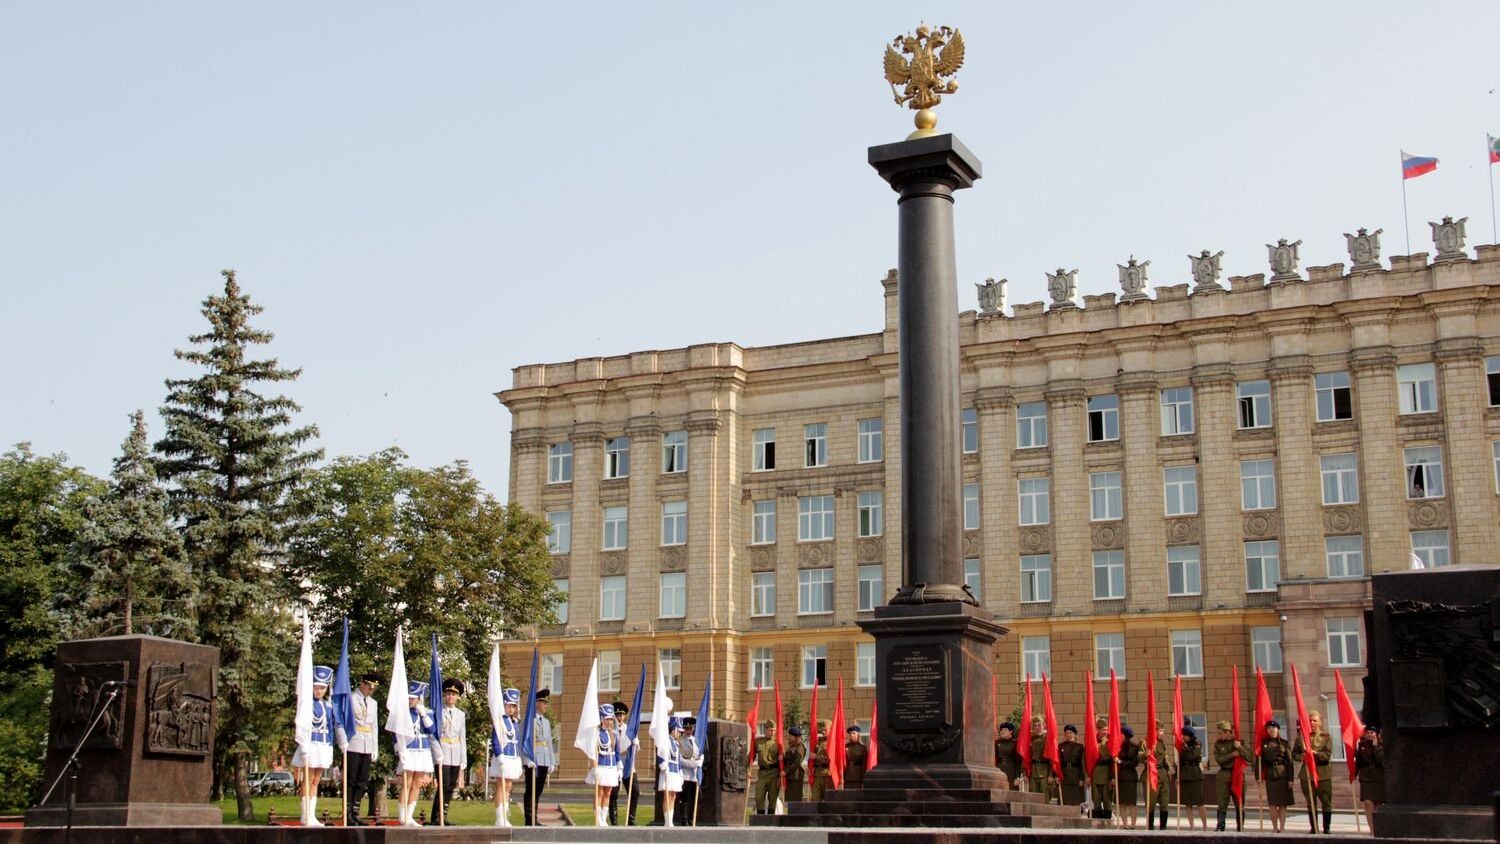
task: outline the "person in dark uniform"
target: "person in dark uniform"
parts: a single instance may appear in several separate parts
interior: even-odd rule
[[[1063,805],[1078,806],[1083,802],[1085,786],[1088,778],[1084,769],[1085,761],[1085,748],[1078,740],[1077,727],[1068,723],[1063,730],[1063,740],[1059,746],[1061,768],[1061,796]]]
[[[1292,788],[1293,770],[1290,743],[1279,734],[1280,723],[1273,719],[1265,723],[1266,736],[1258,751],[1259,761],[1257,774],[1265,784],[1268,805],[1273,832],[1284,832],[1288,807],[1294,804]]]
[[[757,768],[756,781],[754,792],[754,809],[757,814],[774,814],[780,790],[781,762],[781,752],[774,739],[774,721],[765,721],[762,725],[762,734],[755,744],[755,759]]]
[[[1385,800],[1385,780],[1383,768],[1383,746],[1380,740],[1380,733],[1377,727],[1366,725],[1356,747],[1355,755],[1356,771],[1360,785],[1359,792],[1364,812],[1373,834],[1374,823],[1373,818],[1376,811]]]
[[[848,727],[846,732],[847,740],[845,745],[846,765],[844,773],[844,789],[862,789],[868,758],[868,750],[861,740],[862,728],[856,724]]]
[[[1148,750],[1143,757],[1144,769],[1154,767],[1157,773],[1157,788],[1151,789],[1148,782],[1146,793],[1146,811],[1148,822],[1148,829],[1154,829],[1153,818],[1159,818],[1159,828],[1163,830],[1167,829],[1169,807],[1172,801],[1171,783],[1173,774],[1173,768],[1170,757],[1170,745],[1162,725],[1158,721],[1156,727],[1157,733],[1154,753]]]
[[[526,757],[523,749],[523,775],[524,779],[523,806],[523,823],[528,826],[534,825],[534,810],[540,806],[550,772],[556,765],[556,753],[552,740],[551,722],[546,716],[550,703],[550,689],[544,688],[537,691],[535,695],[536,715],[533,724],[533,748],[534,760]]]
[[[1023,767],[1015,734],[1015,725],[1007,721],[1000,724],[995,742],[995,764],[1007,777],[1011,788],[1020,788]]]
[[[1052,770],[1051,762],[1045,757],[1046,742],[1051,738],[1046,733],[1045,725],[1042,718],[1038,716],[1031,719],[1031,767],[1028,784],[1030,791],[1044,795],[1044,802],[1050,803],[1055,796],[1056,772]]]
[[[608,821],[610,826],[618,826],[618,807],[622,793],[628,794],[627,817],[627,825],[635,826],[640,793],[639,784],[633,771],[622,775],[620,784],[611,795],[608,806]],[[627,734],[629,707],[625,702],[617,700],[612,703],[616,716],[619,745],[623,754],[631,751],[632,741]],[[633,743],[638,755],[639,742],[638,738]]]
[[[828,789],[833,787],[830,770],[829,746],[831,727],[831,722],[827,720],[820,720],[817,727],[818,733],[817,746],[811,757],[811,765],[813,778],[810,799],[815,802],[822,801]]]
[[[683,734],[678,741],[682,759],[683,777],[682,791],[676,803],[675,821],[678,826],[696,826],[696,814],[698,803],[698,791],[702,778],[702,768],[704,761],[704,753],[702,748],[697,745],[696,730],[697,720],[695,716],[687,716],[682,719]]]
[[[1123,827],[1133,829],[1136,825],[1140,773],[1141,743],[1135,739],[1133,729],[1125,724],[1121,729],[1123,739],[1117,763],[1120,820]]]
[[[1242,742],[1234,738],[1232,724],[1227,720],[1222,720],[1218,722],[1219,736],[1213,747],[1213,759],[1218,768],[1216,775],[1217,807],[1217,824],[1216,831],[1224,831],[1228,808],[1231,803],[1234,805],[1237,831],[1243,831],[1243,808],[1239,798],[1234,795],[1231,786],[1233,768],[1237,757],[1251,762],[1250,752]]]
[[[1097,760],[1091,775],[1091,797],[1094,808],[1094,818],[1112,819],[1115,796],[1114,764],[1116,760],[1109,754],[1108,729],[1108,720],[1102,717],[1096,720],[1096,734],[1099,740],[1097,751]]]
[[[1303,793],[1309,804],[1310,834],[1317,834],[1317,829],[1313,816],[1314,804],[1321,809],[1323,820],[1323,833],[1328,834],[1331,828],[1332,812],[1332,778],[1330,769],[1333,747],[1332,737],[1322,730],[1322,718],[1320,712],[1314,711],[1309,714],[1309,729],[1311,736],[1311,753],[1306,752],[1300,731],[1292,750],[1293,765],[1301,765],[1300,777]],[[1310,763],[1316,766],[1317,786],[1313,789],[1307,768]]]
[[[1204,748],[1197,738],[1195,729],[1190,725],[1184,725],[1182,730],[1183,746],[1179,754],[1179,771],[1180,801],[1183,807],[1183,812],[1189,822],[1189,829],[1194,829],[1194,818],[1193,807],[1197,808],[1197,819],[1204,829],[1207,829],[1203,792],[1204,774],[1203,766]]]
[[[803,801],[804,785],[807,780],[806,762],[807,748],[803,741],[803,729],[795,725],[788,728],[783,761],[785,781],[786,803]]]

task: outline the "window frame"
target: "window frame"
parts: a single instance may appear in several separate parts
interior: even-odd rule
[[[1280,545],[1279,539],[1244,541],[1245,583],[1247,594],[1258,593],[1276,593],[1279,583],[1281,570],[1280,563]],[[1250,575],[1252,558],[1258,562],[1257,571],[1259,572],[1260,586],[1254,586]],[[1273,548],[1274,554],[1266,554],[1264,549],[1269,546]],[[1274,575],[1267,585],[1268,564],[1270,573]],[[1254,554],[1252,556],[1252,546],[1256,546]]]
[[[617,649],[598,651],[599,659],[599,678],[598,691],[603,692],[619,692],[621,682],[621,651]]]
[[[751,509],[752,545],[774,545],[777,541],[778,502],[776,498],[752,500]]]
[[[548,544],[549,554],[556,556],[571,554],[571,508],[546,512],[545,518],[549,525]]]
[[[1204,671],[1202,629],[1175,629],[1170,631],[1172,677],[1201,678]],[[1179,670],[1179,656],[1182,660],[1181,666],[1184,670]]]
[[[755,646],[749,648],[747,663],[749,667],[747,674],[750,689],[760,689],[773,687],[775,682],[774,659],[774,648],[770,646]]]
[[[964,582],[969,588],[971,593],[982,602],[983,590],[983,570],[981,558],[976,557],[964,558]]]
[[[573,479],[574,453],[571,441],[550,444],[548,455],[548,484],[562,484],[571,483]]]
[[[564,596],[553,609],[558,621],[558,625],[566,625],[569,621],[571,596],[570,578],[553,578],[553,589]]]
[[[629,510],[628,505],[617,505],[603,508],[601,551],[612,551],[628,549],[629,520]],[[620,544],[610,545],[612,532],[615,541]],[[621,515],[611,517],[613,511],[619,511]]]
[[[1252,667],[1268,674],[1279,674],[1284,672],[1285,663],[1282,648],[1282,631],[1280,626],[1251,627]],[[1263,661],[1262,650],[1264,649],[1266,658],[1270,658],[1272,645],[1274,645],[1275,667],[1270,667],[1269,661]]]
[[[1202,563],[1201,546],[1195,545],[1167,546],[1168,597],[1181,597],[1202,596]],[[1181,590],[1174,589],[1174,569],[1180,569]],[[1191,552],[1191,559],[1184,558]],[[1180,558],[1174,560],[1174,555]]]
[[[798,574],[798,601],[797,616],[830,615],[834,612],[836,599],[834,570],[832,566],[808,569],[799,569]],[[810,609],[818,603],[827,605],[825,609]],[[813,582],[816,575],[818,582]]]
[[[1271,385],[1269,380],[1260,379],[1236,383],[1237,421],[1239,430],[1255,430],[1273,427],[1274,421]]]
[[[1160,392],[1161,424],[1161,436],[1175,436],[1190,435],[1195,432],[1195,412],[1193,388],[1189,386],[1162,388]]]
[[[877,685],[876,666],[876,642],[856,642],[856,666],[855,687],[873,687]]]
[[[802,645],[801,650],[801,667],[799,681],[801,689],[822,688],[827,688],[827,644],[819,645]],[[809,682],[810,672],[811,668],[811,678],[814,682]]]
[[[1409,531],[1409,540],[1412,554],[1422,559],[1425,568],[1438,568],[1453,565],[1452,548],[1452,538],[1449,529],[1439,529],[1419,531]],[[1418,536],[1427,537],[1436,537],[1441,536],[1443,542],[1442,546],[1426,544],[1418,545]],[[1433,552],[1441,551],[1443,562],[1438,562],[1433,557]]]
[[[628,586],[627,575],[606,575],[599,578],[599,591],[600,597],[598,621],[624,621],[628,610],[627,599],[627,592]],[[606,615],[606,610],[618,606],[618,615]]]
[[[751,472],[757,472],[774,471],[776,467],[776,428],[772,427],[752,429],[752,451]]]
[[[1119,470],[1106,471],[1089,473],[1090,506],[1090,522],[1118,521],[1123,519],[1123,471]],[[1102,516],[1099,511],[1101,503],[1104,511]]]
[[[872,564],[861,564],[856,567],[857,587],[856,593],[857,601],[856,612],[872,612],[878,606],[883,605],[884,583],[884,566],[881,562]]]
[[[1325,556],[1326,574],[1329,579],[1353,579],[1365,576],[1363,534],[1358,534],[1325,536]],[[1334,549],[1333,544],[1347,542],[1351,540],[1358,546],[1353,549]],[[1351,557],[1357,561],[1359,570],[1353,573],[1349,571]],[[1336,559],[1340,561],[1341,573],[1335,573],[1334,563]]]
[[[1276,467],[1274,458],[1240,459],[1240,477],[1242,505],[1242,511],[1268,510],[1277,509],[1277,496]],[[1247,476],[1246,469],[1253,464],[1256,468],[1269,467],[1269,474],[1256,474]],[[1253,507],[1249,500],[1247,482],[1255,481],[1255,492],[1256,500]],[[1269,495],[1265,489],[1269,483]],[[1269,503],[1265,502],[1268,497]]]
[[[1017,449],[1047,448],[1049,444],[1049,430],[1047,401],[1021,403],[1017,405]],[[1035,408],[1040,408],[1040,414],[1027,412]]]
[[[1358,457],[1356,451],[1319,454],[1319,463],[1322,492],[1322,505],[1327,506],[1351,505],[1359,503]],[[1330,461],[1346,461],[1350,465],[1330,467]]]
[[[688,460],[688,432],[684,429],[662,433],[662,462],[661,473],[666,474],[678,474],[687,472],[689,467]]]
[[[1423,500],[1444,498],[1446,494],[1446,487],[1443,464],[1443,449],[1441,445],[1403,447],[1403,463],[1406,486],[1407,500]],[[1418,491],[1417,472],[1422,475],[1421,495],[1414,494]],[[1436,460],[1431,462],[1421,458],[1430,456],[1436,454]],[[1414,453],[1420,453],[1417,460],[1413,460]],[[1431,491],[1435,485],[1436,493]],[[1435,476],[1436,484],[1432,483]]]
[[[1318,423],[1345,421],[1352,420],[1354,415],[1352,396],[1352,379],[1348,370],[1314,374],[1315,409],[1315,418]],[[1343,391],[1343,406],[1346,415],[1339,415],[1340,405],[1340,391]],[[1327,415],[1325,415],[1324,396],[1327,395]],[[1343,384],[1337,383],[1341,378]]]
[[[1050,677],[1051,669],[1050,634],[1021,637],[1021,666],[1023,682],[1028,676],[1032,682],[1041,682],[1044,677]],[[1033,646],[1039,641],[1040,647]]]
[[[883,419],[879,417],[857,420],[857,463],[877,463],[883,461]]]
[[[962,488],[963,516],[963,529],[967,531],[979,530],[981,526],[980,483],[965,483]]]
[[[1121,631],[1096,633],[1094,637],[1094,650],[1095,672],[1094,676],[1096,680],[1108,680],[1110,676],[1110,669],[1114,669],[1116,678],[1121,679],[1126,678],[1125,665],[1125,634]],[[1101,658],[1106,652],[1109,656],[1107,661]],[[1107,636],[1111,643],[1106,647],[1105,640]],[[1116,655],[1118,655],[1118,666],[1116,662]],[[1118,645],[1112,643],[1117,639]]]
[[[664,688],[668,690],[680,690],[682,682],[682,647],[668,647],[666,648],[658,648],[658,661],[662,674]]]
[[[1090,443],[1111,442],[1118,441],[1120,437],[1119,420],[1119,394],[1105,394],[1097,396],[1090,396],[1086,401],[1086,441]],[[1096,437],[1096,413],[1098,417],[1098,429]]]
[[[660,545],[664,547],[686,545],[688,541],[688,503],[685,499],[661,502],[661,526]],[[673,508],[670,512],[668,508]]]
[[[832,541],[836,538],[835,507],[835,497],[831,494],[798,496],[798,542],[817,542]]]
[[[1126,596],[1125,552],[1121,549],[1102,549],[1092,551],[1091,568],[1093,584],[1093,601],[1123,600]],[[1107,594],[1100,595],[1100,576],[1101,568],[1104,572]]]
[[[1018,521],[1020,526],[1046,525],[1050,523],[1050,476],[1017,478],[1018,502]],[[1040,492],[1028,492],[1024,487],[1029,483],[1040,483],[1042,488]],[[1027,497],[1032,497],[1030,509],[1032,521],[1027,521]],[[1038,508],[1042,511],[1038,520]]]
[[[1361,631],[1361,620],[1357,617],[1326,617],[1325,622],[1325,642],[1329,668],[1360,668],[1364,666],[1364,652]],[[1339,641],[1340,660],[1335,659],[1335,639]],[[1349,644],[1352,639],[1353,646],[1353,658],[1349,653]],[[1335,630],[1335,622],[1341,629]]]
[[[1194,464],[1163,466],[1164,516],[1169,517],[1177,517],[1197,515],[1199,507],[1198,496],[1198,465]],[[1187,480],[1173,479],[1173,473],[1180,475],[1186,472]],[[1191,498],[1190,509],[1181,509],[1187,507],[1185,500]],[[1174,498],[1179,509],[1173,510]]]
[[[631,439],[627,436],[606,439],[604,454],[604,480],[610,480],[628,478],[630,470],[630,457]]]
[[[828,464],[828,437],[827,432],[828,424],[824,422],[804,424],[804,468],[826,468]]]
[[[979,428],[977,408],[968,407],[961,410],[961,445],[963,454],[976,454],[979,450]]]
[[[858,538],[883,537],[883,490],[871,490],[857,493],[856,501],[857,511],[856,534]]]
[[[1397,369],[1398,414],[1403,416],[1437,412],[1437,372],[1434,362],[1402,364]]]
[[[659,582],[658,599],[658,619],[680,619],[686,617],[686,572],[660,572],[658,576]],[[669,598],[672,602],[669,607]]]
[[[1489,356],[1485,358],[1485,365],[1488,407],[1500,407],[1500,355],[1495,356]]]
[[[1021,579],[1020,604],[1034,604],[1049,603],[1053,600],[1052,591],[1052,553],[1019,555],[1019,570]],[[1028,560],[1045,561],[1045,567],[1033,562],[1033,568],[1027,568]],[[1033,597],[1027,599],[1028,590]],[[1040,596],[1040,592],[1045,592],[1045,597]]]
[[[752,571],[751,576],[751,593],[750,614],[751,618],[766,617],[775,617],[777,607],[777,577],[775,571]]]

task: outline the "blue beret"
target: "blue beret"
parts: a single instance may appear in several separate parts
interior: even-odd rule
[[[804,734],[801,728],[797,726],[794,726],[787,728],[787,734],[793,736],[800,737]]]
[[[1131,738],[1134,736],[1134,732],[1132,728],[1127,725],[1121,727],[1121,733],[1127,738]]]

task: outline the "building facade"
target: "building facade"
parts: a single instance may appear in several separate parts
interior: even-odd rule
[[[1414,555],[1431,565],[1492,561],[1500,523],[1500,247],[1480,246],[1475,257],[1440,241],[1438,258],[1398,255],[1386,268],[1351,241],[1352,271],[1340,264],[1297,272],[1295,255],[1271,251],[1273,273],[1218,280],[1217,257],[1194,259],[1195,283],[1148,289],[1122,266],[1123,295],[1073,296],[1071,273],[1053,276],[1052,303],[1017,304],[1007,315],[990,287],[982,311],[961,313],[966,579],[974,594],[1010,631],[993,650],[1001,717],[1020,707],[1024,677],[1050,676],[1060,721],[1082,723],[1085,691],[1093,690],[1102,713],[1111,667],[1120,679],[1126,721],[1144,722],[1147,673],[1154,674],[1159,711],[1170,715],[1172,679],[1180,676],[1185,709],[1198,724],[1230,717],[1230,669],[1237,666],[1247,731],[1259,668],[1279,712],[1294,711],[1288,665],[1296,664],[1308,702],[1337,727],[1334,671],[1360,699],[1370,573],[1408,568]],[[712,675],[714,714],[742,719],[763,686],[765,714],[776,683],[787,706],[806,715],[815,682],[825,718],[841,679],[848,719],[868,724],[874,696],[874,645],[855,625],[900,585],[900,440],[924,432],[903,430],[898,409],[895,271],[884,278],[885,324],[880,333],[761,348],[722,343],[518,368],[500,399],[512,413],[511,500],[553,522],[554,576],[570,596],[562,624],[535,632],[561,721],[573,724],[593,658],[600,659],[601,699],[630,696],[641,666],[662,659],[677,709],[693,709]],[[506,672],[522,677],[533,642],[512,642]]]

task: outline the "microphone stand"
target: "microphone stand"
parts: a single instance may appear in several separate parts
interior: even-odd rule
[[[85,743],[93,733],[102,717],[118,696],[123,683],[110,681],[105,684],[109,689],[109,696],[102,701],[87,728],[74,747],[62,770],[58,774],[39,803],[38,807],[46,804],[64,777],[68,779],[64,844],[69,844],[76,800],[78,757]]]

